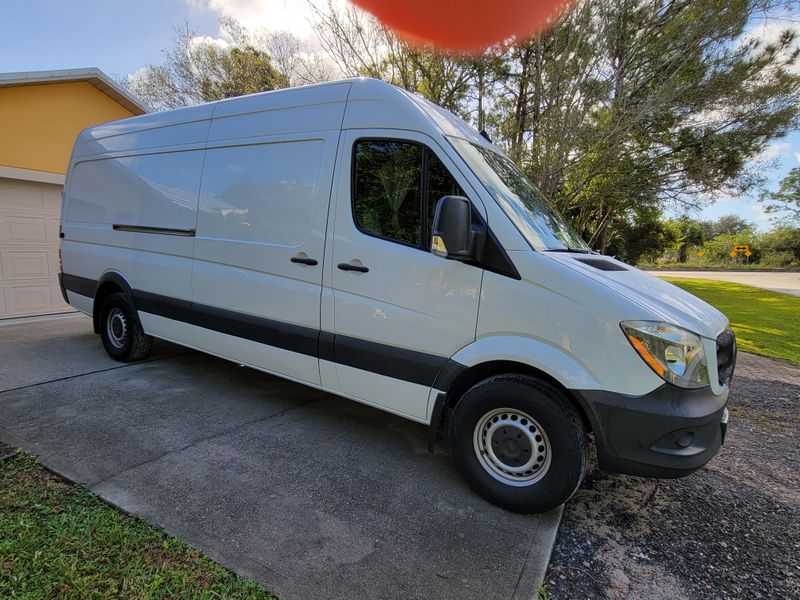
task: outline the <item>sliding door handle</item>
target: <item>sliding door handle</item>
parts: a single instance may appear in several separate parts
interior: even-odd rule
[[[306,257],[300,256],[295,256],[290,259],[291,262],[296,263],[313,266],[317,265],[318,261],[314,259]]]
[[[340,263],[337,265],[340,270],[347,271],[353,271],[357,272],[366,273],[370,271],[366,266],[360,265],[356,265],[349,263]]]

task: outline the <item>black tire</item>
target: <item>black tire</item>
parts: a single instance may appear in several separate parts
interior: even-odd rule
[[[123,293],[115,293],[105,297],[100,310],[100,335],[105,349],[111,358],[123,362],[135,361],[144,358],[150,353],[153,343],[153,338],[144,332],[135,309]]]
[[[460,400],[450,421],[449,436],[450,450],[457,467],[471,488],[488,501],[508,510],[521,513],[540,513],[553,509],[567,501],[579,487],[586,473],[588,457],[588,446],[586,432],[580,417],[563,393],[547,383],[521,375],[500,375],[484,380],[468,390]]]

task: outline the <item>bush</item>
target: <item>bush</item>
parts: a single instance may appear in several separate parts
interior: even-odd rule
[[[787,268],[800,266],[800,261],[798,261],[794,253],[789,251],[778,251],[776,252],[765,253],[760,262],[761,266],[773,268]]]
[[[800,261],[800,228],[784,227],[779,227],[770,232],[763,234],[761,239],[764,249],[765,254],[774,254],[791,253],[795,261]]]

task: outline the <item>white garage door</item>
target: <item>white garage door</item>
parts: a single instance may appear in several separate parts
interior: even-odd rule
[[[61,194],[62,187],[58,185],[0,178],[0,319],[13,317],[73,311],[63,300],[57,280],[58,266],[59,226]]]

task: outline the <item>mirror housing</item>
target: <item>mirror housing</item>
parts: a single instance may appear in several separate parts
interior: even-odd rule
[[[473,250],[474,238],[471,225],[472,221],[472,208],[468,199],[460,196],[444,196],[438,201],[433,221],[431,248],[433,254],[452,260],[470,260],[473,256]]]

